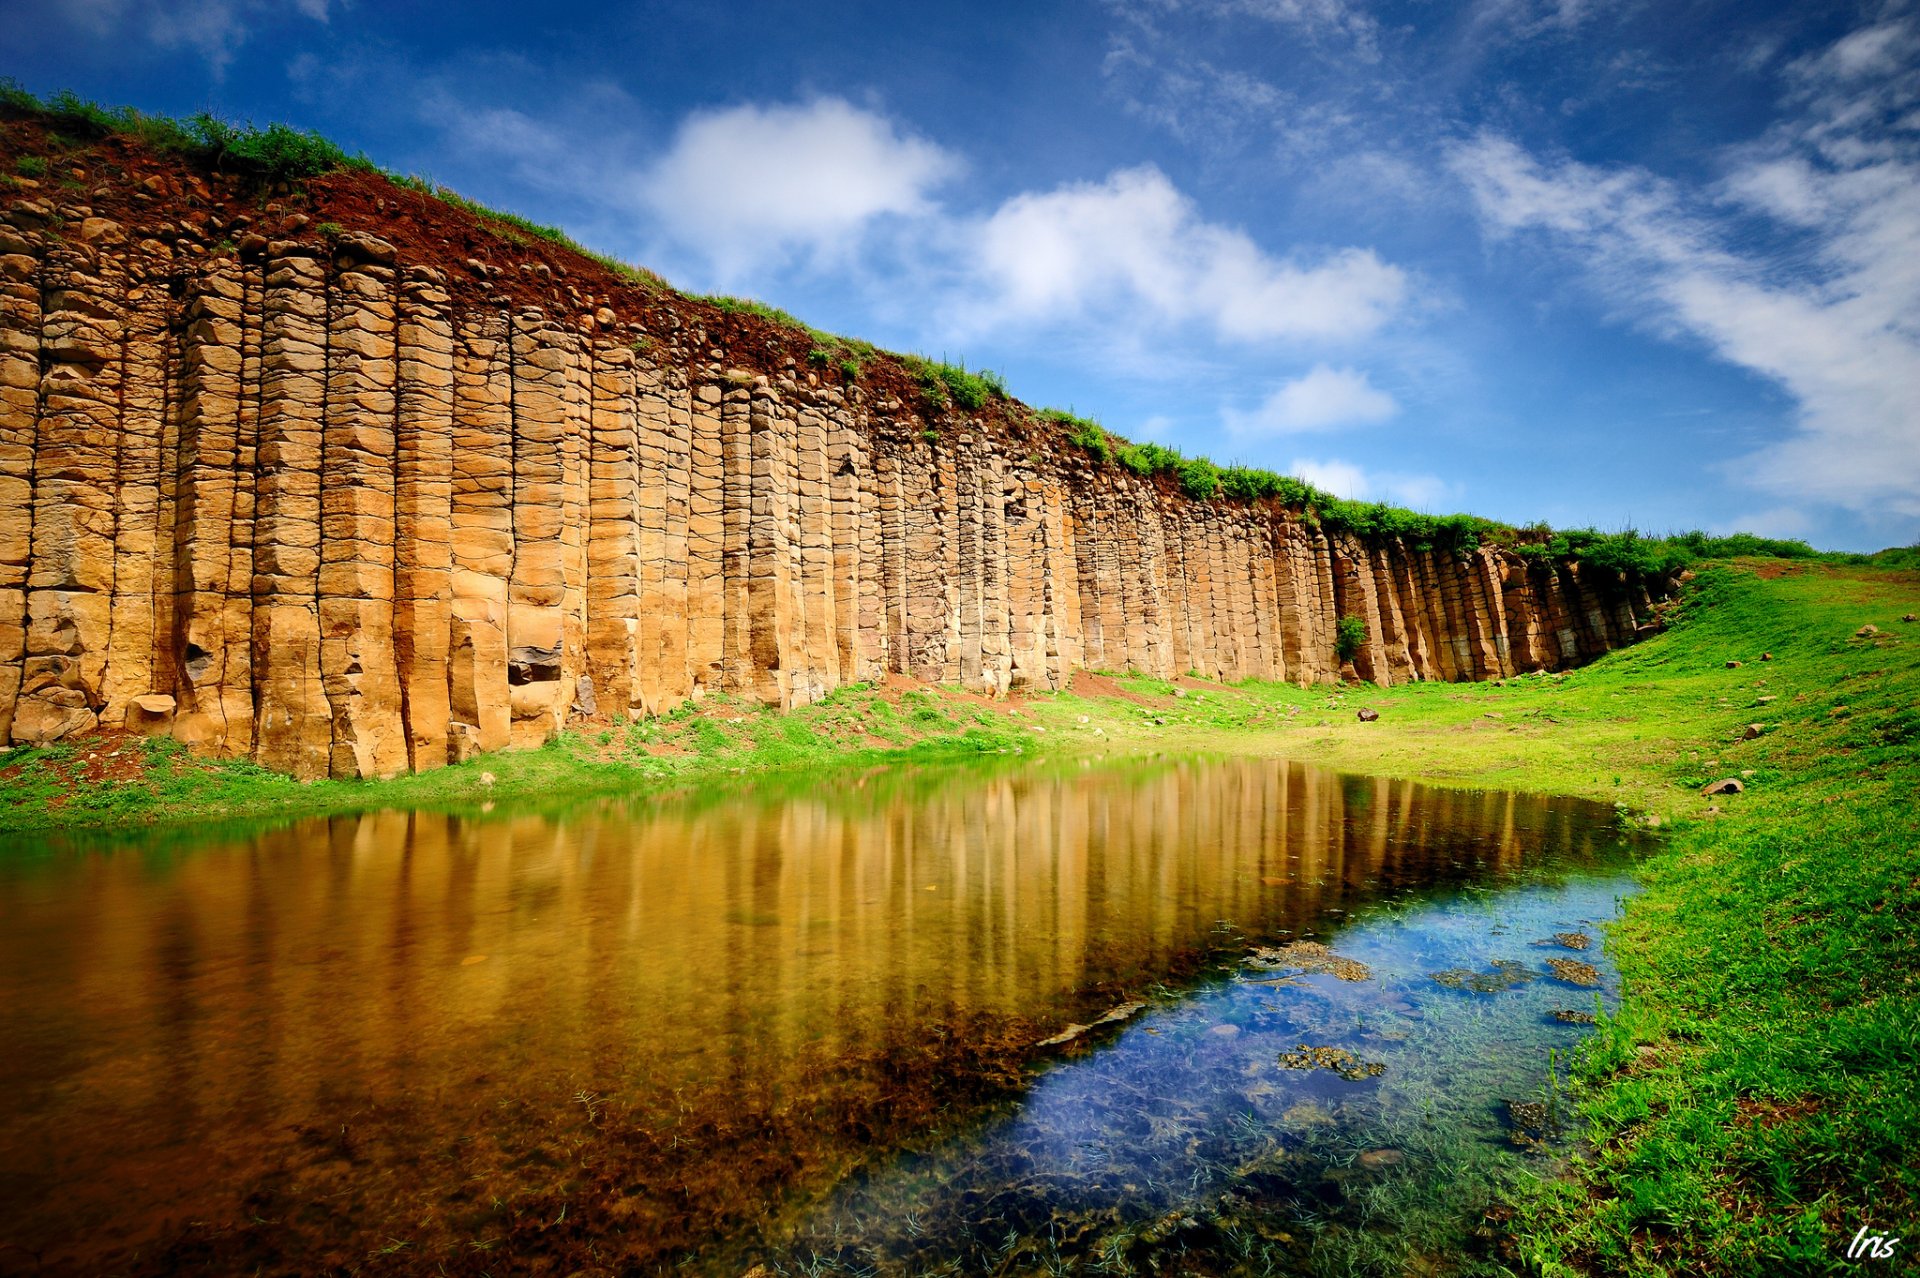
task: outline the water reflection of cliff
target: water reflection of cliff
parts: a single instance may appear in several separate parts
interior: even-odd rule
[[[0,1146],[8,1174],[3,1241],[84,1269],[131,1243],[130,1267],[356,1264],[406,1269],[535,1251],[645,1265],[753,1230],[869,1159],[1018,1090],[1024,1050],[1064,1022],[1282,929],[1323,931],[1365,900],[1438,883],[1486,878],[1610,842],[1593,809],[1499,794],[1439,791],[1266,760],[868,781],[784,795],[592,807],[567,820],[398,813],[315,821],[184,856],[127,852],[0,869],[0,982],[18,1046],[0,1062]]]

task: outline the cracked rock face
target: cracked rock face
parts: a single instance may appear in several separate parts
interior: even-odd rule
[[[991,422],[818,377],[775,355],[717,347],[690,302],[654,299],[647,327],[549,271],[453,285],[447,272],[370,232],[242,234],[220,252],[189,244],[161,200],[138,226],[46,200],[0,202],[0,740],[43,743],[106,726],[159,734],[306,778],[391,775],[550,739],[573,714],[621,721],[721,689],[787,707],[892,671],[989,694],[1060,687],[1077,668],[1336,682],[1335,620],[1355,614],[1367,622],[1352,672],[1375,683],[1492,677],[1570,666],[1631,640],[1652,605],[1644,584],[1484,549],[1461,555],[1325,532],[1281,508],[1198,500]]]

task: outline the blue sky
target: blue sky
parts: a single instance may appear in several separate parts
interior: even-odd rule
[[[682,287],[762,297],[822,327],[1002,371],[1021,398],[1096,416],[1117,433],[1306,475],[1340,494],[1559,525],[1756,531],[1857,550],[1920,540],[1920,9],[1913,3],[1846,4],[1189,0],[1063,4],[423,4],[330,0],[12,0],[0,34],[0,75],[149,110],[290,121],[659,271]]]

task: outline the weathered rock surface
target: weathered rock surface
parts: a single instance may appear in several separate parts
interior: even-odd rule
[[[1327,532],[1278,505],[1193,500],[1066,446],[1055,429],[990,406],[982,415],[934,412],[879,375],[845,385],[762,340],[709,332],[710,306],[653,293],[643,306],[563,270],[519,270],[505,241],[490,262],[445,271],[411,251],[399,225],[318,236],[292,213],[209,252],[156,199],[143,226],[17,197],[0,207],[0,740],[37,743],[122,725],[306,777],[385,776],[549,740],[574,715],[637,718],[720,689],[787,707],[892,671],[988,693],[1061,687],[1078,668],[1329,683],[1341,679],[1335,620],[1358,614],[1368,625],[1350,673],[1375,683],[1496,677],[1574,665],[1634,639],[1662,586],[1487,549],[1457,554]]]

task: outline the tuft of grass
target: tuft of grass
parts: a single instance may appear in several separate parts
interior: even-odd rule
[[[1041,421],[1067,429],[1069,442],[1087,451],[1097,462],[1106,463],[1113,458],[1113,441],[1097,420],[1077,416],[1069,410],[1051,408],[1041,410],[1035,415]]]
[[[1354,614],[1338,617],[1335,629],[1335,653],[1339,662],[1343,664],[1351,661],[1367,641],[1367,629],[1365,619]]]
[[[917,381],[926,407],[934,413],[944,412],[952,404],[967,412],[977,412],[991,400],[1007,396],[1004,380],[994,371],[969,372],[964,365],[932,360],[916,355],[903,355],[897,357]]]

